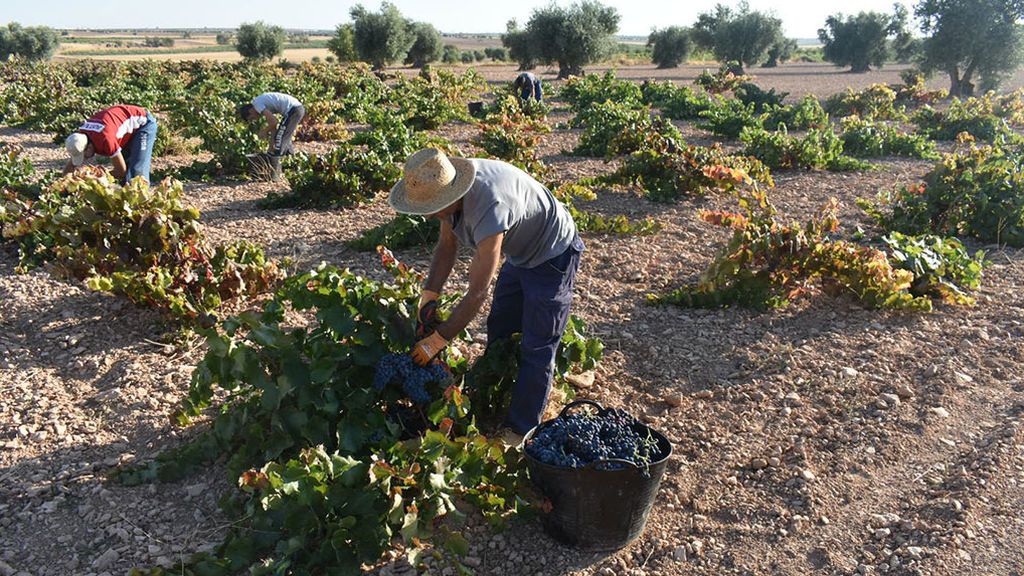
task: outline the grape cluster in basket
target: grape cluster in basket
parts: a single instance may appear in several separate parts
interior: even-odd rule
[[[645,467],[660,455],[656,439],[629,414],[619,409],[608,409],[596,414],[577,413],[561,416],[538,429],[525,448],[528,454],[541,462],[560,467],[575,468],[584,467],[598,460],[617,459],[629,461],[640,467]],[[608,469],[620,469],[622,464],[608,464]]]
[[[427,389],[427,385],[434,382],[444,385],[450,378],[449,373],[442,364],[435,363],[425,367],[417,366],[409,354],[387,353],[377,363],[373,384],[374,388],[380,390],[396,381],[400,382],[405,395],[416,404],[425,404],[431,402],[431,396]]]

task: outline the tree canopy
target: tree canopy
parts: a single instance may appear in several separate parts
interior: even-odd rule
[[[409,22],[410,26],[415,39],[405,58],[404,62],[420,69],[431,62],[439,60],[443,54],[443,45],[440,33],[432,24],[420,22]]]
[[[59,37],[55,30],[44,26],[24,27],[15,22],[11,22],[5,27],[0,27],[0,60],[6,60],[13,55],[27,60],[34,61],[49,59],[55,52],[59,44]]]
[[[736,61],[747,67],[765,62],[770,48],[786,40],[782,30],[782,21],[773,15],[758,11],[751,11],[746,1],[739,3],[736,11],[722,4],[717,4],[714,11],[700,14],[692,30],[693,38],[697,45],[712,51],[718,61],[725,62]]]
[[[538,63],[558,63],[560,78],[581,74],[585,65],[598,61],[609,53],[613,45],[613,36],[618,30],[619,16],[615,8],[606,6],[594,0],[584,0],[566,8],[553,4],[534,10],[524,30],[520,30],[515,20],[510,21],[502,38],[503,45],[509,49],[509,56],[520,64],[520,69],[530,69]]]
[[[506,25],[506,32],[501,36],[502,44],[508,51],[509,58],[519,64],[519,70],[523,71],[532,69],[536,67],[536,56],[531,48],[531,39],[528,31],[520,28],[516,19],[511,19]]]
[[[354,40],[354,26],[350,23],[337,25],[334,36],[329,39],[327,43],[327,47],[339,62],[352,62],[358,59],[355,49]]]
[[[902,5],[896,4],[892,15],[876,12],[861,12],[854,16],[847,16],[836,14],[828,17],[824,28],[818,30],[818,36],[823,44],[823,53],[826,60],[843,67],[849,66],[852,72],[866,72],[872,67],[881,68],[886,60],[892,57],[893,53],[889,38],[904,38],[907,16],[907,11]]]
[[[766,60],[761,66],[768,68],[775,67],[780,63],[790,60],[796,52],[798,48],[798,44],[796,40],[791,38],[787,38],[780,36],[769,48],[766,55]]]
[[[686,61],[692,50],[693,43],[688,30],[684,27],[672,26],[660,30],[656,29],[651,32],[648,39],[648,46],[652,47],[652,62],[658,65],[658,68],[674,68]]]
[[[254,23],[243,23],[238,30],[236,42],[236,47],[239,53],[246,59],[261,60],[268,60],[281,55],[286,36],[283,28],[266,24],[260,20]]]
[[[915,8],[915,14],[921,23],[921,30],[927,35],[922,44],[922,70],[928,73],[938,71],[947,73],[950,78],[950,94],[956,96],[968,96],[974,93],[974,78],[980,78],[983,89],[994,89],[1010,74],[1019,67],[1022,61],[1022,28],[1020,21],[1024,15],[1024,0],[921,0]]]
[[[380,70],[392,63],[404,60],[416,40],[416,35],[397,7],[389,2],[383,2],[379,12],[370,12],[361,5],[354,6],[350,12],[353,22],[353,38],[356,53],[359,59],[370,63],[374,69]]]

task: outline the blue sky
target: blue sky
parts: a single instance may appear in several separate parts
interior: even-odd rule
[[[1,0],[0,20],[17,21],[27,25],[46,25],[58,28],[171,28],[234,27],[243,22],[259,19],[289,28],[327,29],[347,20],[349,8],[358,2],[318,0],[155,0],[130,2],[110,0]],[[488,2],[480,0],[395,0],[395,4],[407,17],[432,23],[443,32],[501,32],[511,17],[525,23],[533,8],[547,4],[547,0],[528,0],[517,2]],[[605,4],[616,7],[621,15],[620,35],[646,35],[654,27],[691,24],[699,13],[711,10],[716,3],[712,0],[605,0]],[[752,9],[773,11],[783,20],[787,35],[791,37],[812,38],[827,16],[837,12],[852,13],[862,10],[891,11],[892,0],[802,1],[775,2],[750,0]],[[377,9],[376,0],[362,3],[369,8]],[[558,4],[567,5],[572,3],[562,0]],[[910,8],[913,2],[901,2]]]

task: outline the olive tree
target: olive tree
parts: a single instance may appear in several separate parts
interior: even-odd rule
[[[55,52],[60,42],[58,34],[51,28],[43,26],[24,27],[17,23],[13,22],[4,27],[0,27],[0,60],[7,60],[13,55],[26,60],[36,61],[49,59]]]
[[[443,46],[441,36],[437,29],[432,24],[421,22],[410,22],[410,26],[415,39],[405,58],[404,62],[416,68],[421,68],[432,62],[439,60],[443,54]]]
[[[535,52],[532,47],[532,43],[529,34],[526,30],[520,28],[516,20],[512,19],[506,23],[506,31],[501,37],[502,44],[508,51],[508,57],[519,64],[519,71],[531,70],[536,67],[537,61],[537,57]]]
[[[790,60],[794,56],[798,49],[798,44],[796,40],[791,38],[779,37],[768,50],[766,55],[766,59],[761,67],[768,68],[776,67],[779,64]]]
[[[738,62],[747,67],[765,62],[770,49],[784,39],[781,20],[773,15],[757,11],[751,11],[748,4],[744,1],[734,10],[722,4],[717,4],[714,11],[700,14],[692,30],[693,39],[697,45],[711,51],[719,62]]]
[[[461,50],[456,46],[452,44],[445,44],[443,47],[442,58],[442,62],[448,64],[454,64],[461,61]]]
[[[1020,22],[1024,15],[1024,0],[922,0],[915,6],[915,14],[921,23],[921,30],[927,35],[922,44],[922,70],[927,73],[938,71],[948,73],[950,80],[950,94],[954,96],[968,96],[973,94],[975,77],[979,78],[983,89],[994,89],[1010,74],[1018,68],[1022,61],[1022,27]]]
[[[327,40],[327,45],[328,49],[336,58],[340,62],[352,62],[358,59],[354,43],[354,26],[350,23],[345,23],[337,26],[334,36]]]
[[[583,66],[598,61],[610,53],[613,43],[613,36],[618,30],[619,16],[615,8],[603,5],[595,0],[584,0],[566,8],[553,4],[534,10],[526,26],[531,48],[540,63],[557,63],[559,67],[559,79],[582,73]]]
[[[505,48],[493,47],[489,47],[484,49],[485,56],[492,60],[502,62],[508,60],[508,53]]]
[[[879,69],[893,54],[889,38],[906,38],[900,34],[905,31],[907,12],[902,5],[896,4],[892,15],[878,12],[861,12],[854,16],[847,16],[836,14],[828,17],[824,28],[818,30],[818,36],[823,45],[824,59],[841,67],[850,67],[851,71],[857,73],[868,72],[872,66]]]
[[[370,63],[375,70],[381,70],[391,63],[403,61],[416,40],[416,36],[410,26],[397,7],[389,2],[383,2],[378,13],[369,12],[361,5],[354,6],[350,12],[353,22],[353,38],[356,53],[359,59]]]
[[[660,30],[654,29],[649,36],[647,45],[652,48],[652,62],[657,64],[658,68],[674,68],[686,61],[692,50],[693,43],[688,30],[684,27],[673,26]]]
[[[255,60],[269,60],[281,54],[286,37],[283,27],[268,25],[261,21],[253,23],[243,23],[239,28],[237,33],[236,44],[237,51],[246,59]]]

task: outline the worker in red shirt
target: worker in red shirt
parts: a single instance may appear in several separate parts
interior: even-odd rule
[[[97,154],[111,159],[113,177],[126,183],[138,176],[149,182],[152,151],[157,133],[157,119],[144,108],[132,105],[117,105],[101,111],[92,116],[74,133],[67,137],[65,144],[70,157],[63,173],[68,173],[81,166],[85,160]]]

